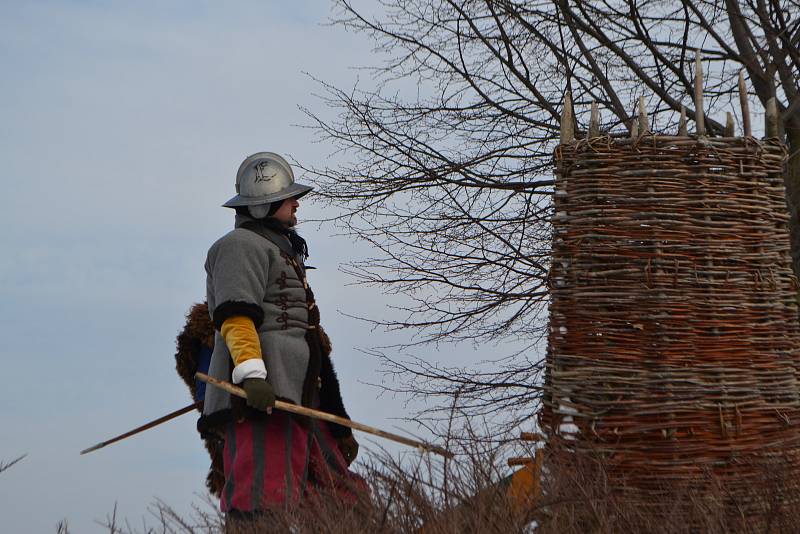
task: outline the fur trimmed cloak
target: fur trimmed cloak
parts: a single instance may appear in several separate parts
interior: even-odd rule
[[[192,399],[196,401],[203,399],[197,397],[198,389],[195,374],[198,370],[205,371],[198,366],[202,361],[202,351],[213,350],[214,328],[210,318],[207,304],[203,302],[192,306],[186,317],[186,324],[177,337],[175,359],[177,372],[189,389]],[[203,441],[211,459],[211,464],[206,480],[206,486],[213,495],[220,497],[224,483],[223,460],[222,454],[225,443],[218,437],[210,434],[202,436]]]

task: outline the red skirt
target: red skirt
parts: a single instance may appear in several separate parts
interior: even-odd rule
[[[222,512],[233,510],[245,512],[295,504],[304,496],[313,492],[317,489],[335,494],[347,501],[354,501],[358,492],[366,491],[367,486],[363,479],[349,469],[326,422],[314,420],[306,427],[298,423],[294,417],[284,412],[276,411],[267,417],[230,424],[227,429],[223,456],[225,482],[220,503]]]

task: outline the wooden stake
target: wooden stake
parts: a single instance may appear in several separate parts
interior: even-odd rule
[[[740,102],[742,113],[743,128],[745,137],[749,137],[752,136],[751,121],[750,116],[748,95],[746,88],[744,74],[743,70],[740,69],[738,79],[738,86]]]
[[[589,127],[588,130],[588,138],[598,137],[600,133],[599,112],[597,104],[595,100],[592,100],[591,106]]]
[[[640,136],[649,133],[649,123],[645,106],[645,102],[643,96],[640,96],[638,102],[638,122]]]
[[[778,137],[779,133],[778,122],[778,117],[777,106],[775,97],[770,97],[766,103],[765,122],[765,128],[766,138]]]
[[[735,129],[734,120],[733,114],[731,112],[727,112],[726,119],[726,125],[724,131],[724,137],[734,137],[735,133]]]
[[[685,106],[681,106],[681,111],[679,123],[678,136],[688,137],[687,119],[686,114],[686,110]]]
[[[631,120],[630,133],[630,135],[631,139],[635,139],[639,137],[639,123],[638,119],[635,118]]]
[[[426,451],[435,453],[450,459],[454,457],[453,453],[441,447],[411,439],[328,413],[278,400],[275,404],[276,409],[296,414],[326,421],[344,426],[374,435]],[[227,382],[218,380],[203,373],[198,372],[195,376],[202,381],[224,390],[233,395],[245,398],[248,397],[243,389]]]
[[[566,144],[572,142],[574,139],[574,111],[573,109],[571,92],[567,90],[564,100],[564,105],[561,116],[560,133],[560,144]]]
[[[701,53],[699,49],[697,49],[695,59],[695,103],[695,120],[697,129],[696,133],[699,137],[705,135],[704,113],[703,106],[703,75],[701,57]]]

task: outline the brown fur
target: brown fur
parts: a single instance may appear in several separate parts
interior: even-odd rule
[[[332,351],[332,345],[331,341],[329,337],[321,325],[318,326],[320,337],[320,342],[323,356],[329,357]]]
[[[196,393],[195,373],[197,372],[197,355],[202,345],[213,347],[214,328],[210,318],[207,304],[203,302],[192,306],[186,317],[187,321],[183,330],[178,336],[176,341],[177,351],[175,355],[176,365],[176,370],[189,389],[193,399]]]
[[[189,389],[192,399],[195,399],[196,389],[195,375],[197,368],[198,354],[203,345],[213,347],[214,328],[209,313],[206,302],[193,305],[187,315],[187,321],[184,328],[178,336],[176,342],[177,351],[175,355],[176,370]],[[213,495],[220,497],[224,482],[222,450],[224,445],[222,440],[212,437],[205,437],[203,439],[211,460],[211,464],[206,481],[207,488]]]

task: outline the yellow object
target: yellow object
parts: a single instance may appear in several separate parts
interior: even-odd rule
[[[537,450],[532,461],[516,472],[512,475],[509,493],[514,504],[518,506],[529,506],[530,503],[541,497],[541,472],[543,455],[541,450]]]
[[[243,316],[235,316],[229,318],[223,322],[220,330],[221,334],[225,341],[235,365],[238,365],[245,361],[253,359],[262,359],[260,341],[254,323],[249,317]]]

